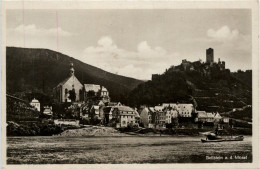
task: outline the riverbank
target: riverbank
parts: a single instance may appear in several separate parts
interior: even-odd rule
[[[210,129],[208,128],[204,129],[192,128],[182,128],[162,129],[140,128],[128,128],[130,127],[124,128],[116,129],[112,127],[98,126],[77,126],[79,127],[66,125],[42,124],[34,124],[36,123],[30,125],[26,124],[19,124],[12,122],[8,122],[7,131],[7,136],[64,136],[69,137],[80,136],[84,136],[88,137],[93,136],[198,136],[202,132],[214,131],[214,128]],[[231,129],[219,130],[219,135],[252,135],[252,130],[249,128],[235,128]]]

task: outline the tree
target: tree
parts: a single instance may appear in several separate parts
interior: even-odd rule
[[[69,91],[69,99],[73,102],[75,102],[76,98],[76,96],[75,89],[73,89]]]

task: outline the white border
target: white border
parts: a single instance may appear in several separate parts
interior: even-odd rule
[[[179,164],[175,163],[171,164],[105,164],[97,165],[89,164],[75,165],[76,164],[65,165],[6,165],[6,115],[6,71],[6,60],[5,56],[6,48],[6,26],[6,9],[22,9],[22,0],[20,1],[5,1],[1,3],[2,31],[2,54],[1,63],[2,61],[1,70],[1,113],[1,122],[2,150],[1,159],[3,168],[28,168],[26,169],[35,168],[76,168],[121,168],[141,168],[148,167],[152,169],[157,168],[190,168],[194,169],[211,168],[259,168],[259,120],[259,56],[258,49],[259,45],[258,40],[259,23],[258,16],[258,1],[200,1],[134,1],[87,1],[45,1],[24,1],[24,9],[251,9],[252,13],[252,60],[253,82],[253,134],[252,138],[253,152],[253,163],[217,163],[195,164],[197,163]]]

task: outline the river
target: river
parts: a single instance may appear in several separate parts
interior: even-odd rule
[[[200,143],[201,137],[189,137],[185,136],[181,137],[123,137],[69,137],[42,136],[38,137],[8,137],[7,142],[8,146],[7,151],[7,164],[82,164],[105,163],[188,163],[220,163],[231,162],[235,163],[242,162],[252,162],[252,137],[250,136],[245,137],[244,141],[234,142]]]

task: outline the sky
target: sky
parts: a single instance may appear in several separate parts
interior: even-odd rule
[[[214,61],[220,59],[226,62],[226,67],[232,71],[252,69],[252,46],[251,9],[95,9],[80,9],[74,10],[68,9],[54,10],[46,9],[38,10],[29,9],[23,10],[17,9],[7,10],[6,29],[6,40],[7,46],[23,47],[30,48],[45,48],[60,52],[75,58],[89,64],[110,72],[143,80],[150,80],[152,74],[162,73],[168,68],[173,65],[179,65],[184,58],[190,61],[196,61],[200,59],[205,62],[206,56],[206,49],[210,47],[214,49]]]

